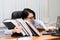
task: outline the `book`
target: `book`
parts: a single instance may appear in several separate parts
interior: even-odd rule
[[[9,20],[4,20],[3,22],[5,26],[9,29],[14,29],[14,27],[17,27],[22,26],[22,30],[19,32],[22,33],[23,36],[40,36],[40,34],[38,30],[33,26],[35,25],[30,24],[32,23],[27,22],[22,19],[7,19]],[[14,33],[17,35],[19,33]]]
[[[11,19],[13,20],[9,19],[5,19],[7,20],[3,20],[3,24],[9,29],[14,29],[15,25],[17,28],[18,25],[15,20]]]

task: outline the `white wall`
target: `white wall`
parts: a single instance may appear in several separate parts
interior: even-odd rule
[[[51,23],[56,22],[57,18],[57,16],[60,16],[60,0],[49,0],[48,2],[49,6],[48,4],[49,14],[49,22],[53,22]]]
[[[11,17],[11,13],[16,10],[18,10],[17,7],[17,3],[19,3],[15,0],[0,0],[0,27],[4,26],[3,25],[2,21],[5,19],[10,19]]]

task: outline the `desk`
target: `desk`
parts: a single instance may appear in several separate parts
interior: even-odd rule
[[[42,35],[39,37],[35,36],[37,37],[34,36],[30,37],[22,37],[18,38],[9,36],[5,37],[1,37],[0,40],[19,40],[17,39],[22,40],[60,40],[60,37],[48,35]]]
[[[21,37],[19,38],[15,37],[11,37],[11,35],[7,35],[3,37],[0,37],[0,40],[19,40],[17,39],[22,40],[60,40],[60,37],[56,36],[46,35],[42,35],[41,33],[40,37],[35,36],[29,37]],[[43,30],[37,29],[41,31]],[[1,36],[1,35],[0,34],[0,36]]]

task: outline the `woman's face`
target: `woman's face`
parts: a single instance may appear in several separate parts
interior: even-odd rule
[[[30,22],[32,23],[34,20],[34,15],[31,13],[30,12],[26,19]]]

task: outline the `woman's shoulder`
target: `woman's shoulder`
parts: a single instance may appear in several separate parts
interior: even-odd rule
[[[44,21],[38,20],[34,20],[35,23],[40,23]]]

